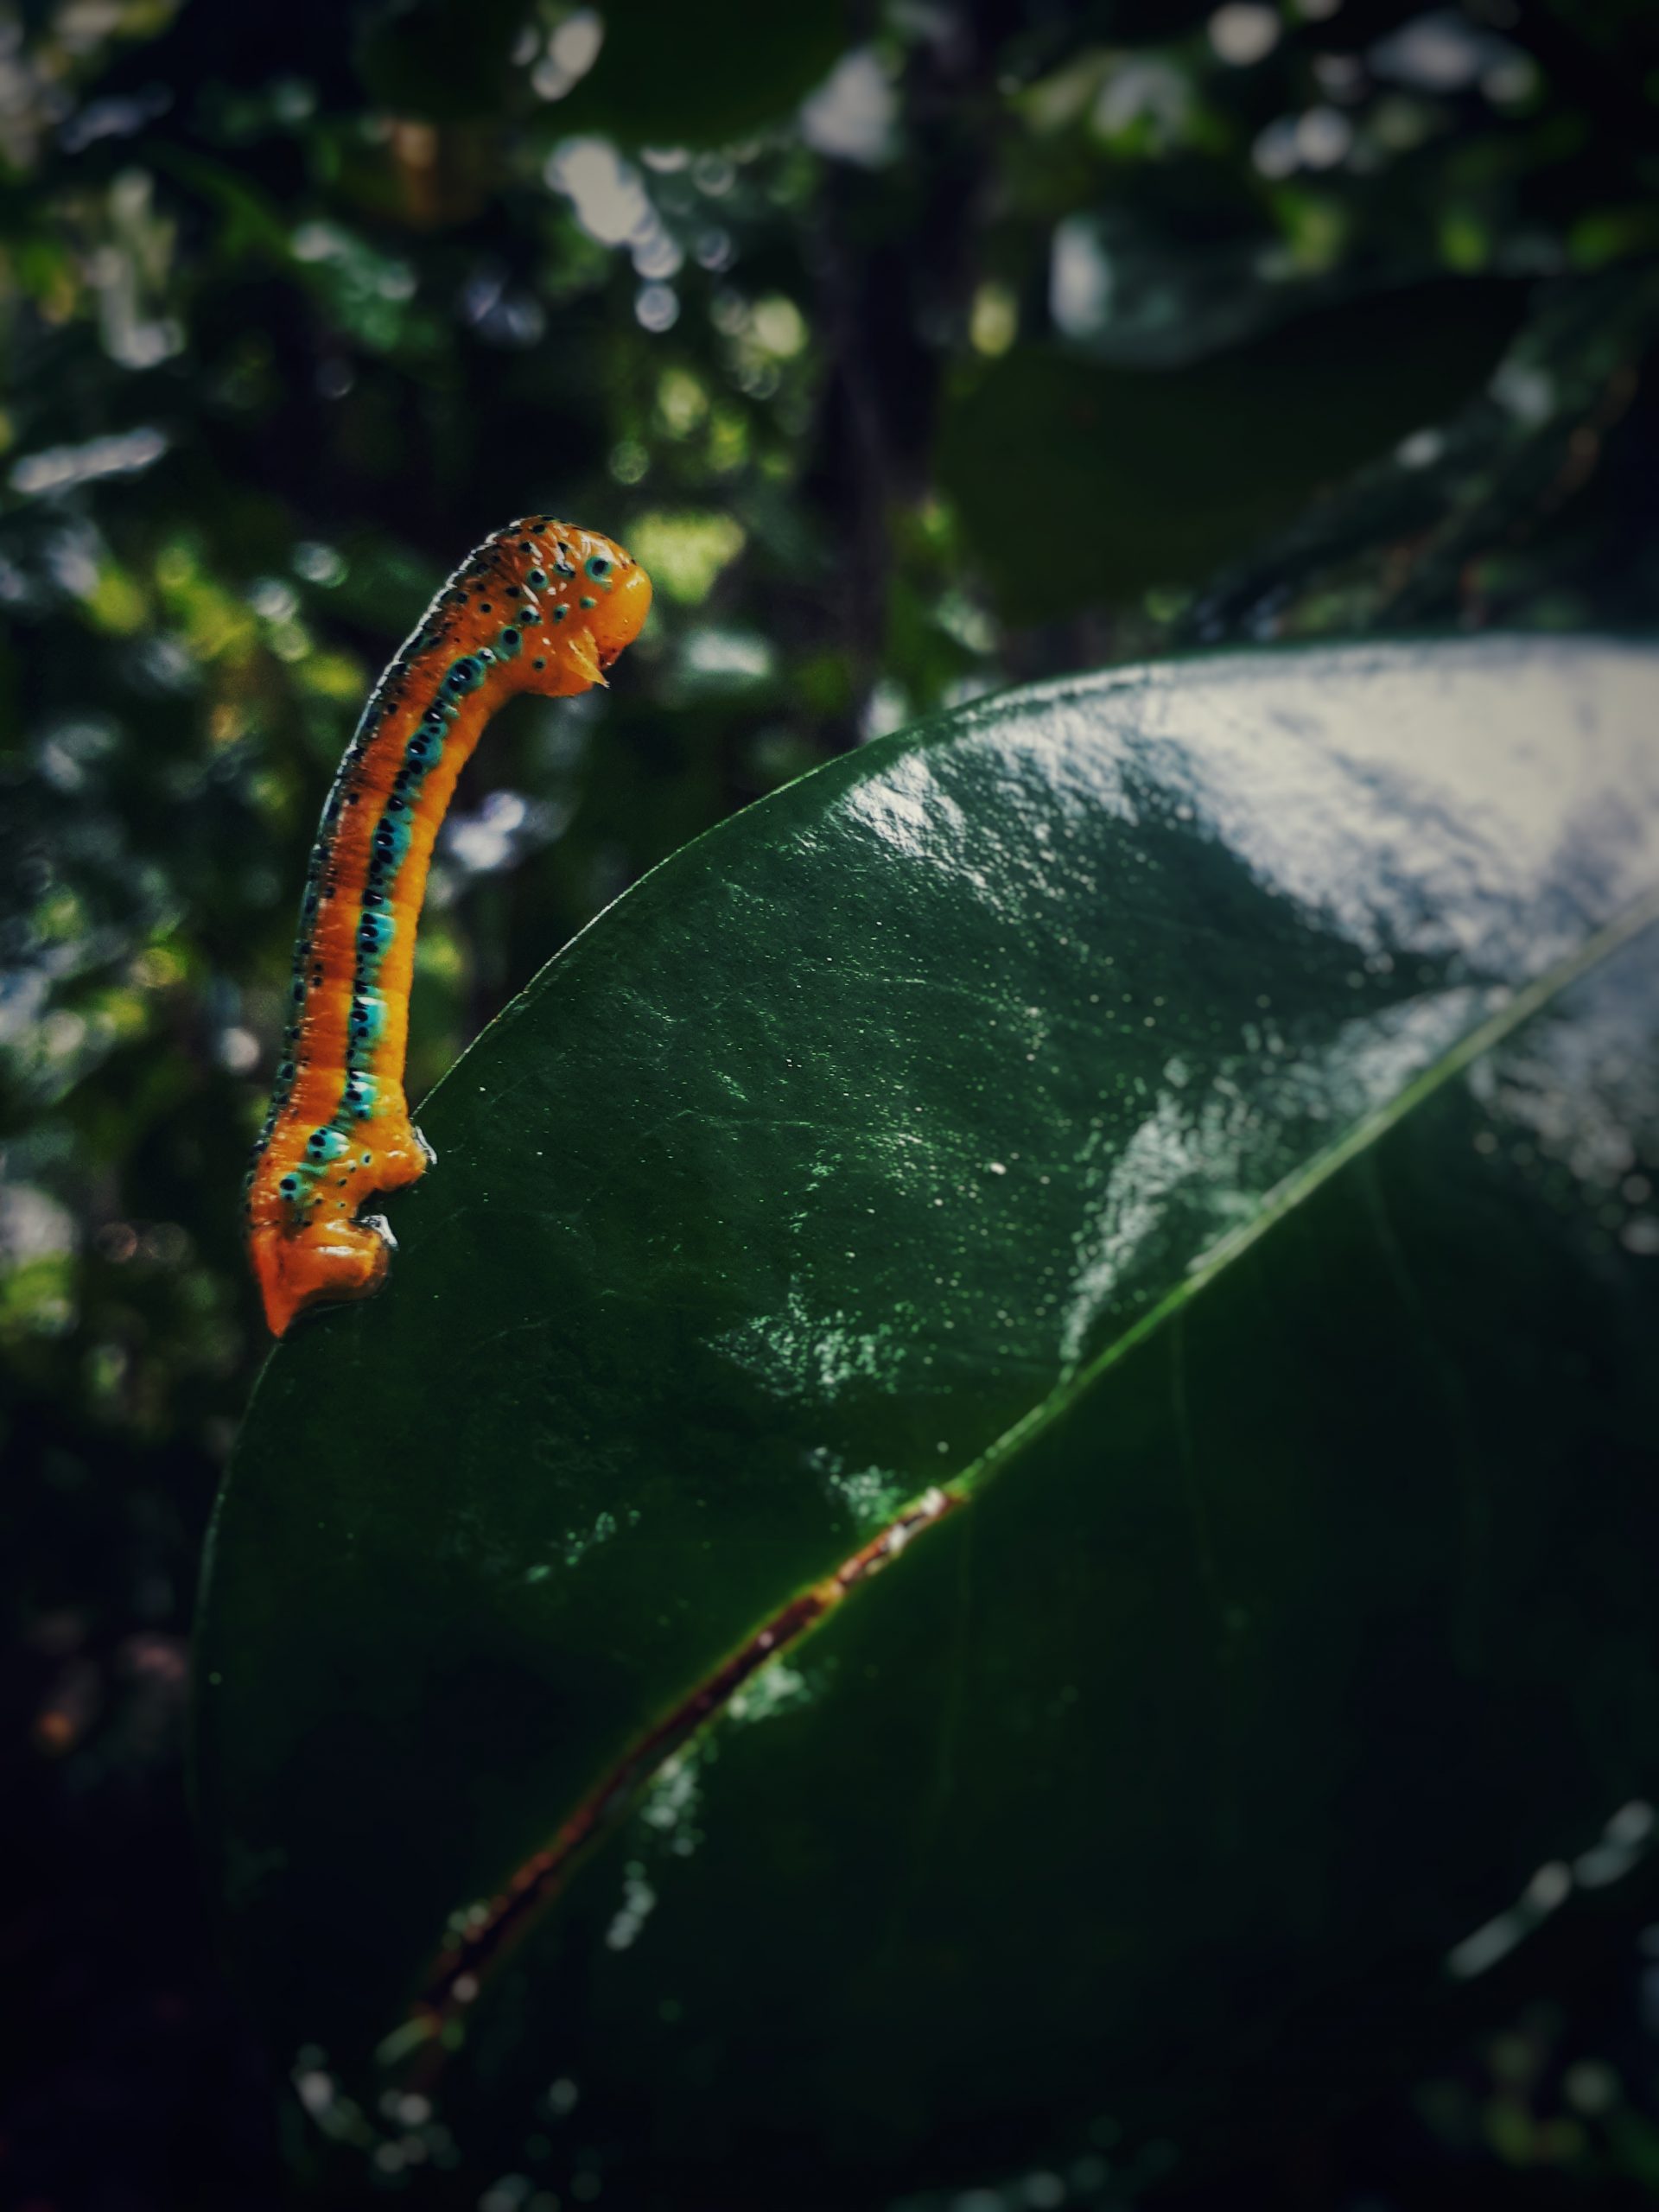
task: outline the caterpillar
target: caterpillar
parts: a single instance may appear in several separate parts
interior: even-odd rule
[[[460,773],[493,711],[515,691],[569,696],[594,686],[639,632],[652,600],[646,573],[610,539],[538,516],[517,522],[483,542],[439,593],[372,694],[325,804],[303,892],[281,1063],[244,1189],[246,1241],[270,1332],[280,1338],[298,1313],[316,1304],[369,1295],[385,1279],[394,1240],[385,1217],[359,1211],[370,1195],[400,1189],[423,1176],[435,1155],[410,1119],[403,1085],[415,934],[435,839]]]

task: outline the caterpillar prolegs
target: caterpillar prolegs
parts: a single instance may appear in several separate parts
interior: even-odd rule
[[[248,1245],[271,1331],[283,1335],[296,1313],[315,1303],[367,1295],[383,1281],[393,1239],[384,1218],[359,1211],[367,1198],[417,1180],[433,1156],[410,1118],[403,1085],[415,934],[434,842],[460,772],[494,710],[517,690],[568,696],[595,685],[642,626],[652,594],[646,574],[612,540],[537,516],[520,521],[486,540],[441,590],[372,695],[326,802],[309,867],[300,917],[282,1059],[245,1187]]]

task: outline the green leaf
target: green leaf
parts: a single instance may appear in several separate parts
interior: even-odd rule
[[[1020,346],[958,389],[945,412],[938,459],[940,480],[959,507],[972,546],[1011,620],[1051,619],[1159,586],[1197,582],[1295,515],[1317,492],[1388,451],[1409,432],[1440,423],[1483,386],[1516,329],[1527,288],[1503,279],[1440,281],[1319,308],[1251,341],[1182,367],[1150,369],[1104,365],[1049,346]]]
[[[633,0],[633,5],[607,13],[605,42],[594,69],[554,111],[562,129],[605,130],[632,144],[709,146],[726,143],[780,121],[823,79],[849,41],[848,18],[841,0],[797,0],[782,8],[772,0],[704,0],[693,10],[673,0]]]
[[[358,37],[356,54],[358,71],[372,100],[396,115],[446,123],[497,115],[512,81],[513,48],[531,13],[528,0],[391,0],[366,22]]]
[[[1301,2116],[1387,2074],[1578,1885],[1614,1890],[1648,1844],[1657,1771],[1659,1323],[1659,753],[1651,734],[1659,653],[1594,643],[1491,640],[1203,659],[1014,693],[864,749],[775,794],[657,869],[556,958],[426,1103],[438,1166],[391,1208],[400,1248],[385,1294],[302,1326],[268,1365],[219,1507],[200,1618],[200,1797],[230,1948],[285,2058],[306,2046],[307,2102],[346,2145],[461,2146],[466,2184],[510,2170],[556,2191],[597,2175],[606,2205],[868,2205],[1063,2164],[1224,2154],[1287,2101]]]

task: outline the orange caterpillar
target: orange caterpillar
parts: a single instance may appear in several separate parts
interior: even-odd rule
[[[271,1332],[281,1336],[298,1312],[315,1303],[365,1296],[383,1281],[394,1239],[384,1217],[358,1212],[370,1194],[400,1188],[422,1176],[434,1156],[410,1118],[403,1085],[415,934],[435,836],[460,773],[494,709],[518,690],[566,696],[594,686],[643,626],[652,593],[646,574],[612,540],[539,517],[517,522],[483,543],[439,594],[373,693],[327,798],[309,868],[296,944],[283,1056],[245,1187],[248,1244]]]

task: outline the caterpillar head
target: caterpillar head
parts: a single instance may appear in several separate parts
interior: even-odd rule
[[[513,618],[497,638],[497,657],[513,656],[523,687],[552,696],[568,695],[604,682],[607,671],[641,629],[651,604],[652,588],[645,572],[619,544],[600,534],[534,516],[512,525],[494,541],[506,573],[500,582],[501,601]]]

